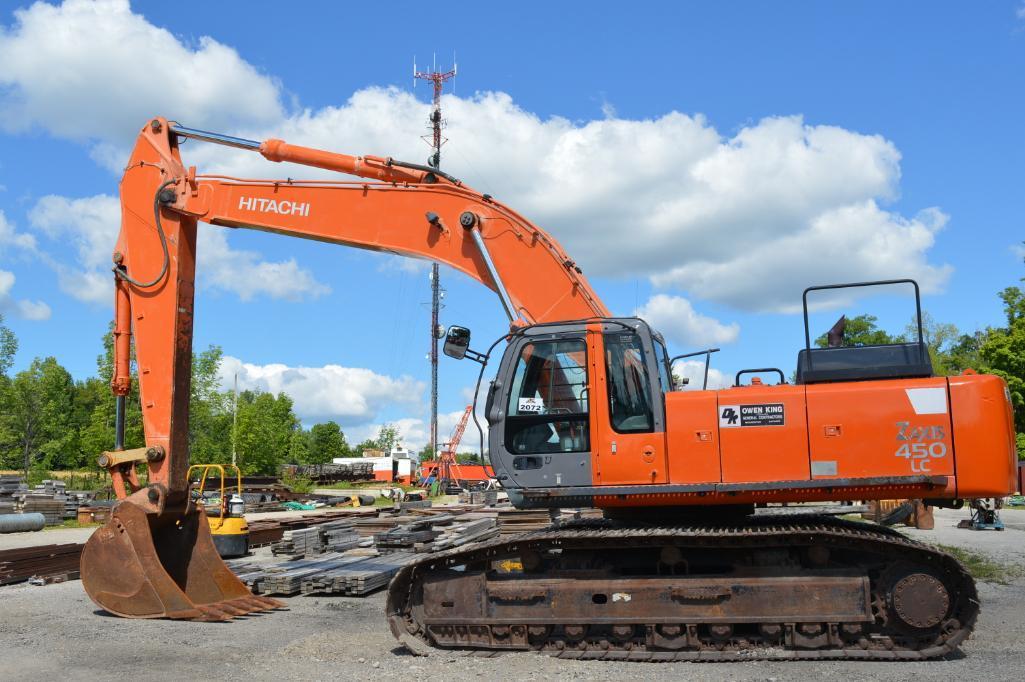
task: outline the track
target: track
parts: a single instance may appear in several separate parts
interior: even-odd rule
[[[640,661],[713,661],[799,659],[920,660],[941,657],[954,651],[971,634],[979,610],[974,581],[954,557],[882,527],[826,517],[751,517],[737,524],[664,526],[608,521],[579,522],[427,557],[400,570],[390,585],[386,609],[393,634],[412,651],[426,654],[433,648],[472,650],[479,655],[493,655],[504,651],[533,650],[562,658]]]

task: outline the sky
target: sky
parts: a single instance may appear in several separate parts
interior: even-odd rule
[[[61,4],[0,2],[0,312],[21,341],[16,371],[38,356],[56,356],[78,379],[92,375],[113,306],[109,259],[121,220],[116,186],[138,129],[155,114],[219,133],[425,162],[429,90],[412,84],[411,68],[458,64],[458,76],[445,93],[443,169],[516,209],[560,240],[615,315],[642,315],[666,336],[673,354],[714,346],[712,382],[725,387],[743,367],[781,367],[789,376],[804,340],[800,293],[811,285],[908,277],[918,280],[929,315],[967,331],[1003,322],[997,292],[1022,278],[1025,159],[1025,2],[686,2],[486,4],[448,1],[433,15],[422,2],[346,3],[197,2],[157,3],[69,0]],[[291,394],[305,424],[334,418],[354,443],[392,422],[410,448],[424,445],[429,408],[429,270],[422,262],[267,234],[200,226],[195,348],[223,348],[222,383]],[[481,350],[501,335],[507,324],[495,294],[459,273],[442,267],[443,323],[469,326]],[[889,331],[902,331],[914,311],[905,291],[891,296],[822,298],[812,317],[812,332],[824,332],[840,314],[876,313]],[[258,156],[192,142],[182,148],[186,164],[247,177],[326,177],[321,173],[267,162]],[[443,358],[440,367],[440,432],[444,440],[473,394],[477,365]]]

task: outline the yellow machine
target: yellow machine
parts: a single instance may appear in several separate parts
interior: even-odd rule
[[[187,474],[188,480],[192,480],[194,470],[199,472],[198,483],[193,493],[198,505],[202,505],[206,513],[214,544],[221,558],[247,555],[249,548],[249,530],[244,515],[244,501],[242,497],[242,476],[237,465],[199,464],[190,467]],[[204,495],[204,489],[211,472],[220,477],[219,497],[207,499]],[[236,482],[236,490],[229,496],[226,485],[226,467],[234,471]]]

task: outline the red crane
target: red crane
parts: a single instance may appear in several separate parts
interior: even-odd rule
[[[453,475],[453,467],[456,463],[456,451],[463,435],[470,415],[472,410],[472,405],[467,405],[445,448],[439,454],[438,481],[445,482],[459,479]]]

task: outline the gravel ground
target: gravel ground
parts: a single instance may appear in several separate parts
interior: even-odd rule
[[[4,652],[0,678],[7,680],[65,679],[88,680],[121,679],[140,672],[161,679],[327,680],[336,678],[457,680],[470,679],[605,679],[772,680],[840,678],[889,681],[911,679],[1020,680],[1025,669],[1025,638],[1020,617],[1025,607],[1025,579],[1018,578],[1008,585],[979,583],[982,612],[975,634],[963,647],[963,653],[948,660],[918,663],[812,662],[784,663],[762,662],[714,664],[632,664],[591,661],[563,661],[533,654],[513,654],[487,660],[446,653],[414,658],[396,645],[383,618],[384,594],[359,599],[316,596],[289,598],[287,611],[248,617],[224,624],[127,620],[106,616],[88,600],[79,581],[40,587],[22,585],[0,588],[0,651]],[[1021,566],[1025,560],[1025,531],[1011,527],[1002,533],[959,530],[952,527],[966,512],[937,511],[937,531],[910,533],[927,541],[960,546]],[[1004,520],[1025,525],[1025,511],[1007,511]]]

